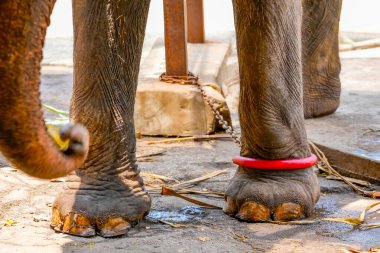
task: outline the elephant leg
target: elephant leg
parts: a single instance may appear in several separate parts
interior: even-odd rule
[[[74,29],[74,79],[73,96],[71,102],[71,117],[74,122],[79,122],[86,126],[90,134],[90,148],[88,157],[83,166],[67,178],[66,188],[58,196],[53,205],[52,228],[57,231],[79,236],[94,236],[96,233],[104,237],[120,236],[127,233],[128,229],[142,219],[150,210],[151,200],[143,186],[143,182],[136,164],[136,157],[135,153],[136,145],[133,115],[140,60],[150,0],[127,0],[113,1],[73,0]]]
[[[302,100],[302,77],[301,42],[302,8],[301,0],[285,1],[233,0],[240,76],[241,80],[239,113],[242,135],[242,142],[241,155],[245,157],[258,157],[269,160],[274,159],[301,158],[310,156],[304,124]],[[319,184],[316,176],[311,168],[288,171],[258,170],[240,166],[232,179],[226,192],[226,204],[224,211],[228,214],[247,221],[288,220],[302,218],[308,215],[312,212],[320,194]]]
[[[303,0],[303,14],[302,43],[304,99],[304,114],[306,118],[315,117],[333,113],[338,108],[340,101],[340,94],[341,88],[339,75],[341,67],[339,56],[339,23],[342,0]]]

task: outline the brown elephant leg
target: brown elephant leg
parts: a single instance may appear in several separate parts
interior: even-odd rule
[[[304,96],[304,114],[306,118],[321,116],[332,113],[338,108],[340,101],[340,82],[339,75],[341,70],[339,55],[339,22],[342,0],[303,0],[303,25],[302,32],[303,36],[302,40],[303,52],[303,74]]]
[[[233,0],[241,85],[239,113],[242,132],[242,142],[241,155],[245,157],[260,157],[266,159],[276,159],[299,158],[310,156],[304,125],[302,99],[301,29],[302,19],[302,0],[286,1]],[[320,193],[318,181],[311,168],[289,171],[256,170],[243,167],[239,167],[226,192],[227,203],[224,209],[226,213],[246,221],[286,220],[302,218],[310,214],[313,210]]]
[[[142,179],[139,175],[139,171],[135,163],[136,159],[135,153],[136,145],[133,115],[140,60],[150,0],[127,0],[113,1],[73,0],[74,28],[74,87],[71,105],[71,117],[75,122],[79,122],[86,126],[90,133],[90,151],[85,164],[67,179],[67,186],[64,191],[59,194],[53,206],[52,227],[57,231],[80,236],[93,236],[97,233],[105,237],[110,237],[126,234],[129,228],[141,220],[150,211],[151,201],[149,195],[144,191]]]

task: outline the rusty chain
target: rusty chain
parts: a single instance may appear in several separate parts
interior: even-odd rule
[[[201,94],[203,99],[209,106],[214,116],[225,131],[225,132],[229,134],[233,140],[239,147],[241,146],[241,142],[240,138],[232,127],[228,123],[220,113],[212,101],[212,99],[208,96],[207,95],[204,89],[202,84],[199,81],[198,77],[193,75],[190,71],[188,75],[189,76],[168,76],[164,73],[160,75],[159,80],[168,83],[175,84],[192,85],[196,85]]]

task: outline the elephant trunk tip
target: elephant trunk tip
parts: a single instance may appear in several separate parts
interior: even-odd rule
[[[89,150],[89,134],[87,129],[81,124],[69,124],[64,126],[61,130],[60,137],[63,141],[69,141],[69,145],[67,149],[67,150],[64,151],[65,154],[70,155],[76,157],[81,157],[86,158]]]
[[[59,149],[57,143],[54,143],[53,138],[45,139],[37,144],[31,145],[20,153],[9,153],[6,156],[15,167],[23,171],[29,175],[35,177],[42,179],[49,179],[62,177],[79,168],[86,160],[89,149],[89,132],[82,124],[68,124],[61,128],[59,136],[62,141],[68,142],[68,146],[64,151]]]
[[[87,129],[81,124],[75,123],[77,124],[68,124],[63,127],[60,132],[60,139],[63,141],[68,141],[68,146],[66,150],[60,152],[59,159],[55,162],[53,160],[49,159],[46,160],[48,164],[42,166],[40,170],[37,170],[37,174],[32,175],[43,179],[47,179],[56,178],[64,176],[73,171],[79,168],[85,161],[87,157],[89,149],[89,133]],[[56,164],[53,169],[52,163]]]

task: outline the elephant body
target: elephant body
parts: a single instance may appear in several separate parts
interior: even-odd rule
[[[105,237],[111,237],[127,233],[128,229],[142,219],[150,211],[151,199],[145,191],[136,163],[136,143],[133,116],[139,66],[150,0],[123,0],[119,1],[91,0],[73,0],[74,36],[74,82],[70,113],[71,119],[77,125],[71,125],[62,133],[62,137],[70,140],[70,149],[64,153],[59,152],[47,135],[44,127],[38,99],[39,72],[43,40],[54,1],[39,0],[31,2],[5,0],[0,3],[0,40],[8,42],[0,44],[0,95],[3,121],[0,125],[0,149],[14,164],[22,169],[34,168],[29,174],[47,178],[68,172],[81,166],[67,177],[67,186],[58,196],[53,205],[52,228],[57,231],[80,236],[93,236],[97,233]],[[341,0],[306,0],[284,1],[233,0],[240,76],[240,87],[239,115],[242,132],[241,157],[257,157],[269,160],[278,159],[301,158],[310,156],[304,124],[304,117],[316,117],[334,112],[339,105],[340,85],[339,77],[340,67],[338,52],[338,30]],[[319,197],[319,184],[312,168],[290,171],[254,170],[240,166],[227,189],[225,212],[240,219],[249,221],[290,220],[306,217],[311,213]],[[85,129],[81,125],[85,126],[89,133],[89,147]]]

